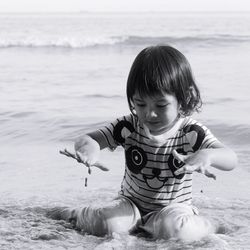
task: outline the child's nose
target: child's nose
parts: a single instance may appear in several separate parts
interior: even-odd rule
[[[152,109],[149,109],[146,114],[146,117],[149,118],[153,118],[157,117],[157,113]]]

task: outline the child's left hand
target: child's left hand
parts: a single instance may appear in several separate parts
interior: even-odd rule
[[[179,154],[176,150],[173,150],[173,154],[175,158],[179,161],[183,162],[186,164],[184,166],[175,171],[175,174],[178,175],[186,173],[191,173],[195,171],[196,171],[205,175],[210,178],[216,179],[216,176],[212,173],[208,171],[208,169],[211,165],[211,163],[208,155],[205,150],[200,150],[194,153],[186,155]]]

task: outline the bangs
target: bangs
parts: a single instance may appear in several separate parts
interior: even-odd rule
[[[130,92],[132,96],[131,97],[136,93],[137,93],[142,97],[149,96],[162,95],[166,93],[171,94],[172,94],[171,85],[164,75],[162,77],[162,72],[158,72],[158,70],[152,70],[152,73],[150,69],[149,70],[141,72],[137,72],[139,73],[137,79],[135,79],[134,83],[133,90]]]

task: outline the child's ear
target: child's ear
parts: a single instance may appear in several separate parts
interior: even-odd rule
[[[131,113],[136,116],[137,115],[136,112],[135,107],[132,106],[130,110],[131,110]]]
[[[134,102],[131,100],[129,104],[131,113],[134,115],[136,115],[136,110],[135,109]]]
[[[132,109],[131,112],[134,116],[137,116],[135,109]]]

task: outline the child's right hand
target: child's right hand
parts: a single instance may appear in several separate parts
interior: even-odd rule
[[[82,162],[83,163],[88,167],[90,167],[96,163],[98,161],[100,153],[100,147],[98,143],[88,135],[85,135],[76,141],[75,145],[75,149],[77,157],[79,157]]]

